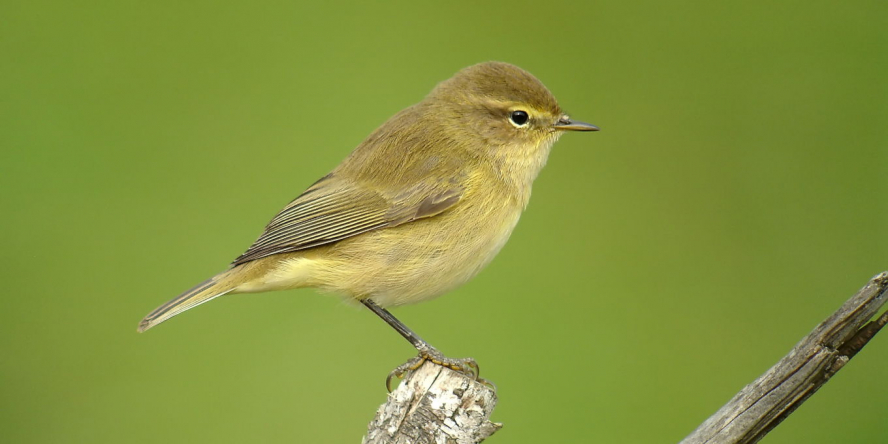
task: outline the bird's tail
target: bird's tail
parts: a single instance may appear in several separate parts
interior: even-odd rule
[[[143,332],[187,310],[233,291],[236,286],[234,276],[239,271],[236,267],[216,275],[158,307],[142,319],[138,328],[138,332]]]

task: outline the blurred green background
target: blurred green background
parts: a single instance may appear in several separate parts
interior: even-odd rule
[[[601,133],[568,135],[560,141],[535,186],[532,202],[507,247],[477,279],[439,300],[394,310],[406,323],[450,356],[474,356],[499,388],[500,403],[493,419],[506,424],[490,443],[576,442],[665,443],[678,441],[772,364],[875,274],[888,268],[888,180],[888,3],[882,1],[624,2],[394,2],[340,5],[315,2],[13,2],[0,2],[0,178],[3,300],[0,317],[0,441],[14,443],[358,442],[384,395],[383,377],[414,350],[374,315],[310,290],[224,297],[139,336],[137,321],[154,307],[224,268],[253,241],[276,211],[343,159],[372,129],[463,67],[488,59],[512,62],[539,76],[574,117],[597,124]],[[888,437],[888,337],[878,337],[846,369],[764,440],[769,443],[873,443]]]

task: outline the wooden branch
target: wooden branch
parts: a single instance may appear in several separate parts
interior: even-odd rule
[[[388,395],[388,401],[379,408],[375,417],[368,426],[368,435],[363,439],[363,444],[470,444],[479,443],[501,428],[502,424],[492,423],[489,419],[497,400],[494,390],[462,374],[426,361],[419,369],[409,373],[394,392]]]
[[[888,272],[883,272],[875,277],[837,311],[819,325],[796,345],[789,353],[763,375],[740,391],[737,395],[681,442],[685,444],[755,443],[767,434],[812,395],[849,361],[883,327],[888,323],[888,311],[873,321],[867,323],[881,308],[888,298]]]
[[[786,356],[759,378],[744,388],[730,401],[683,440],[681,444],[713,444],[756,443],[812,395],[847,363],[888,321],[888,312],[869,322],[888,300],[888,270],[876,276],[837,311],[819,325],[796,345]],[[408,375],[378,410],[375,418],[369,425],[363,444],[423,444],[427,443],[470,444],[481,442],[503,426],[489,421],[497,399],[492,389],[456,372],[428,362]]]

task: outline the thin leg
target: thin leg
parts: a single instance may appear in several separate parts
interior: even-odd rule
[[[360,302],[387,323],[412,344],[417,350],[421,351],[425,349],[432,349],[431,345],[421,338],[404,324],[396,318],[387,310],[379,306],[370,299],[364,299]]]
[[[418,350],[419,355],[394,369],[388,376],[386,380],[386,388],[391,392],[390,382],[394,377],[401,378],[409,371],[417,369],[426,361],[430,361],[434,363],[468,375],[477,381],[480,369],[476,361],[471,358],[453,359],[445,356],[411,330],[388,311],[367,298],[360,301],[374,313],[381,318],[412,344]]]

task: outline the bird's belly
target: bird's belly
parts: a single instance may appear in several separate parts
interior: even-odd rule
[[[326,265],[316,268],[317,287],[358,298],[371,298],[382,307],[416,303],[436,297],[468,281],[489,263],[506,243],[520,216],[520,208],[513,211],[504,211],[504,217],[497,218],[496,227],[489,226],[490,218],[481,218],[489,225],[481,226],[465,222],[468,218],[456,216],[450,220],[435,218],[415,221],[401,226],[365,234],[336,245],[331,250],[334,260],[324,261]]]

